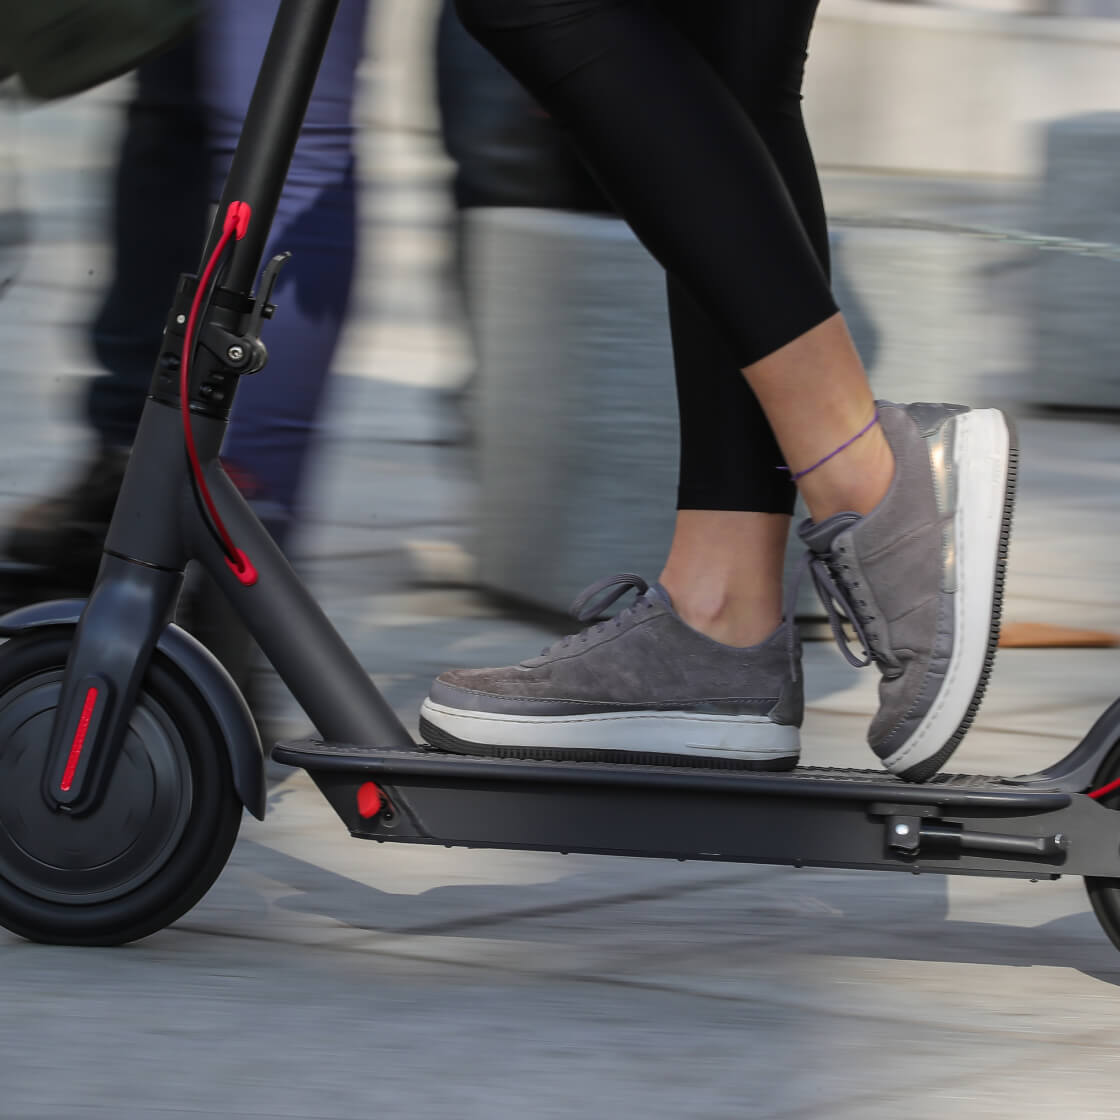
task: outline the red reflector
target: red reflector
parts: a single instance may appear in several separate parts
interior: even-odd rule
[[[381,791],[374,782],[366,782],[357,790],[357,805],[360,816],[366,819],[376,816],[383,809],[384,801]]]
[[[90,687],[87,691],[79,721],[72,743],[60,787],[63,792],[68,792],[71,788],[97,700],[97,688]]]

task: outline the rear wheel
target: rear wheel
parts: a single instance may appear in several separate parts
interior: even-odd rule
[[[1086,876],[1084,881],[1094,911],[1102,927],[1116,947],[1120,950],[1120,878]],[[1094,777],[1093,788],[1099,789],[1120,778],[1120,743],[1116,743],[1109,752]],[[1100,799],[1100,803],[1110,809],[1120,810],[1120,787]],[[1120,817],[1118,817],[1118,829],[1120,829]]]
[[[15,638],[0,647],[0,925],[30,940],[59,944],[114,945],[139,939],[175,921],[204,895],[225,865],[237,835],[242,808],[234,787],[227,748],[203,700],[180,670],[160,654],[154,654],[103,800],[87,814],[71,815],[55,811],[42,796],[41,784],[51,728],[73,631],[54,629]]]

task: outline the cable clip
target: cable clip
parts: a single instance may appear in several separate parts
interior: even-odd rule
[[[230,202],[227,212],[223,232],[232,232],[237,240],[241,240],[246,234],[251,218],[251,208],[249,204],[241,201]]]

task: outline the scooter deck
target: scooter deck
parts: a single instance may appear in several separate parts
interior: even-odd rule
[[[1120,876],[1120,816],[1041,774],[1019,779],[972,775],[941,775],[919,786],[880,771],[806,767],[783,773],[468,757],[424,747],[380,748],[309,741],[277,744],[272,758],[307,770],[354,836],[381,841],[826,867],[927,871],[1051,878],[1063,873]]]

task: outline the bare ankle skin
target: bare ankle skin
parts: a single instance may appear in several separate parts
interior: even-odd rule
[[[741,511],[680,510],[678,516],[672,546],[660,579],[681,618],[691,627],[723,644],[745,648],[759,643],[775,631],[782,619],[782,572],[791,516]]]
[[[894,474],[893,455],[878,423],[870,426],[876,406],[863,366],[841,315],[837,314],[743,371],[768,418],[790,470],[796,473],[820,463],[797,482],[812,518],[818,522],[838,512],[870,513],[885,496]],[[766,639],[782,621],[782,576],[790,516],[746,511],[680,510],[668,559],[660,578],[681,618],[696,630],[727,645],[746,647]]]
[[[841,315],[837,314],[742,372],[762,405],[791,471],[802,471],[823,459],[859,432],[875,414],[875,402],[862,364]],[[798,486],[813,519],[818,522],[837,512],[850,511],[865,515],[879,503],[889,487],[894,471],[893,456],[878,425],[799,480]]]

